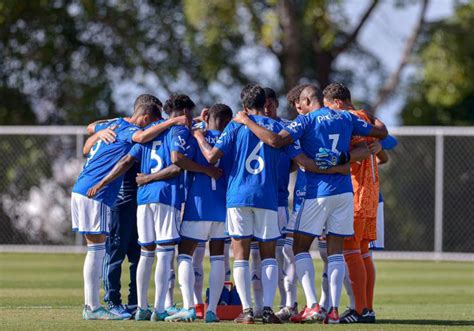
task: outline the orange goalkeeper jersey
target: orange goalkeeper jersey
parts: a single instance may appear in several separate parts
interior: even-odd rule
[[[354,193],[354,215],[355,219],[359,219],[376,218],[378,205],[379,187],[378,169],[375,155],[371,154],[367,159],[356,162],[351,162],[351,174]],[[354,148],[356,144],[364,141],[368,144],[374,141],[376,138],[355,136],[351,140],[351,148]],[[365,110],[350,110],[353,114],[371,124],[371,120]]]

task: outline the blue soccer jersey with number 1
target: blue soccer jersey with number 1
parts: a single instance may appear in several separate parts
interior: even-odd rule
[[[203,173],[193,173],[192,183],[187,196],[183,218],[183,221],[205,221],[224,222],[226,217],[226,200],[227,182],[226,177],[229,173],[232,165],[230,157],[224,155],[215,165],[223,170],[223,174],[217,181]],[[208,130],[205,134],[206,141],[212,146],[214,146],[222,131],[212,130]],[[195,162],[209,167],[209,164],[200,151],[198,146],[194,146],[197,148]]]
[[[261,141],[245,126],[232,121],[226,128],[216,143],[215,147],[222,151],[224,155],[230,157],[232,161],[232,168],[229,175],[227,190],[227,208],[238,207],[252,207],[277,211],[278,205],[278,166],[282,149],[273,148],[265,144]],[[263,116],[255,115],[250,115],[249,118],[261,126],[276,133],[284,127],[274,120]],[[291,157],[298,153],[293,150],[292,147],[286,149]]]
[[[78,178],[72,192],[86,196],[88,189],[100,182],[112,169],[119,160],[129,152],[133,145],[132,135],[141,128],[129,123],[123,119],[120,118],[108,123],[112,126],[116,127],[114,130],[117,135],[115,143],[107,144],[100,140],[93,146],[89,153],[85,164],[81,173]],[[103,188],[93,199],[101,202],[111,207],[116,199],[122,183],[123,175]]]
[[[325,107],[305,115],[300,115],[290,124],[285,128],[296,142],[298,139],[302,150],[310,159],[315,159],[315,157],[321,147],[340,152],[349,152],[350,142],[352,135],[367,136],[372,128],[370,124],[360,119],[356,116],[346,111],[336,111]],[[336,174],[319,174],[313,173],[306,171],[306,192],[305,199],[309,199],[340,194],[348,192],[352,192],[352,184],[350,175]]]
[[[184,126],[173,126],[148,143],[135,145],[130,152],[129,155],[138,160],[141,164],[141,173],[148,174],[152,174],[172,165],[171,157],[171,153],[175,151],[185,154],[189,147],[187,143],[189,136],[189,129]],[[139,187],[137,197],[138,205],[153,203],[162,203],[180,209],[183,197],[181,176],[177,176],[169,179],[153,182]]]

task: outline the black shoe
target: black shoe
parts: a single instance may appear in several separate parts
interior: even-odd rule
[[[264,307],[263,309],[262,320],[263,324],[282,324],[282,321],[278,318],[270,307]]]
[[[364,310],[361,316],[360,323],[375,323],[376,319],[375,316],[375,312],[372,310],[364,309]]]
[[[252,308],[248,308],[244,310],[243,311],[234,321],[235,323],[244,324],[254,324],[255,322],[255,320],[253,310]]]
[[[340,322],[341,324],[345,324],[360,323],[361,317],[356,311],[352,309],[347,309],[340,317]]]

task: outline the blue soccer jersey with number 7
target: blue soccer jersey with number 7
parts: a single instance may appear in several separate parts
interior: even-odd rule
[[[340,152],[349,152],[350,146],[350,141],[353,135],[367,136],[372,128],[371,125],[347,111],[336,111],[325,107],[305,115],[300,115],[291,123],[285,127],[295,141],[298,139],[302,150],[310,159],[315,159],[316,155],[321,147]],[[352,184],[350,175],[336,174],[317,174],[306,171],[306,192],[305,199],[311,199],[345,193],[352,192]]]
[[[172,165],[171,156],[171,152],[176,151],[185,154],[190,147],[187,142],[189,137],[189,129],[184,126],[173,126],[148,143],[135,145],[128,154],[140,162],[140,173],[149,174],[155,173],[171,165]],[[138,205],[153,203],[162,203],[180,209],[183,197],[181,175],[175,177],[149,183],[138,188],[137,199]]]
[[[100,140],[92,147],[88,155],[82,171],[79,176],[73,189],[73,192],[86,196],[88,189],[100,182],[112,169],[117,162],[130,151],[133,145],[132,137],[140,128],[120,118],[107,123],[108,125],[116,127],[114,130],[117,135],[114,143],[107,144]],[[116,199],[122,183],[123,175],[103,188],[93,199],[94,200],[102,202],[111,208]]]
[[[232,162],[232,167],[228,178],[227,195],[227,208],[238,207],[252,207],[273,210],[278,210],[278,167],[281,153],[286,151],[292,157],[301,151],[296,151],[294,145],[284,149],[272,148],[261,141],[245,126],[232,121],[226,128],[216,143],[215,147],[222,151],[224,155],[231,158]],[[261,126],[276,133],[284,127],[275,120],[263,116],[255,115],[250,115],[249,118]]]

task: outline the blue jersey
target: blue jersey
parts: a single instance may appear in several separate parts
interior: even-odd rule
[[[184,126],[173,126],[148,143],[144,144],[138,144],[133,147],[129,154],[141,163],[141,172],[145,174],[149,174],[157,172],[171,165],[171,153],[175,151],[185,154],[189,147],[187,143],[189,135],[189,129]],[[153,203],[162,203],[180,209],[183,197],[182,188],[181,175],[168,179],[149,183],[138,188],[138,192],[137,199],[138,205]]]
[[[108,124],[115,126],[116,141],[108,145],[101,140],[97,141],[88,154],[86,162],[81,173],[78,178],[72,192],[86,196],[88,190],[102,180],[112,169],[119,160],[129,152],[133,145],[132,135],[141,128],[129,123],[123,119],[119,118]],[[104,187],[93,199],[99,201],[109,206],[113,205],[117,197],[124,176],[121,176]]]
[[[231,158],[232,162],[232,167],[229,176],[227,188],[227,208],[236,207],[252,207],[273,210],[278,210],[278,166],[282,150],[270,147],[261,141],[245,126],[232,121],[226,128],[216,143],[215,147],[222,151],[224,155]],[[272,119],[263,116],[255,115],[250,115],[249,118],[259,125],[277,133],[283,128],[281,124]],[[291,148],[287,148],[290,154],[292,153]]]
[[[300,115],[289,125],[285,128],[296,142],[298,139],[302,150],[309,158],[314,160],[316,155],[321,147],[340,152],[349,152],[350,146],[350,142],[352,135],[367,136],[372,128],[371,125],[347,111],[336,111],[325,107],[305,115]],[[350,175],[336,174],[319,174],[306,172],[306,199],[335,195],[353,191],[351,179]]]
[[[224,222],[226,218],[226,198],[227,184],[226,177],[229,173],[232,165],[230,157],[224,155],[215,165],[223,170],[223,176],[216,180],[202,173],[194,173],[190,189],[187,196],[183,218],[183,221],[215,221]],[[210,130],[205,133],[205,140],[213,147],[222,132],[215,130]],[[209,164],[200,151],[198,150],[194,161],[202,165],[209,166]]]
[[[291,169],[291,159],[289,155],[285,152],[286,153],[281,153],[278,168],[278,207],[288,207],[288,199],[289,193],[288,188]],[[292,122],[284,119],[279,119],[278,122],[284,127]]]
[[[293,208],[293,212],[298,212],[302,204],[305,197],[306,191],[306,173],[303,169],[298,169],[295,185],[294,190]]]

